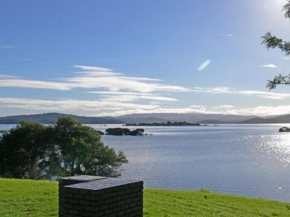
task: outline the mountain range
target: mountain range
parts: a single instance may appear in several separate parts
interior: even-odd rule
[[[17,124],[23,120],[30,121],[34,121],[41,122],[45,124],[52,124],[56,122],[58,117],[63,116],[69,116],[74,118],[84,124],[115,124],[138,123],[153,123],[151,122],[165,123],[168,121],[174,122],[177,121],[185,121],[189,123],[212,124],[260,124],[283,123],[290,123],[290,115],[284,115],[263,117],[253,116],[232,115],[220,114],[213,114],[191,113],[182,114],[170,113],[162,113],[140,114],[125,115],[116,117],[91,117],[72,115],[68,114],[54,113],[46,113],[42,114],[22,115],[0,117],[0,124]]]

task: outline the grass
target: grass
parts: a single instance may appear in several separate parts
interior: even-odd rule
[[[211,193],[205,190],[199,191],[179,191],[147,189],[144,192],[144,217],[191,217],[195,216],[202,217],[264,217],[276,216],[285,217],[290,216],[290,204],[280,202],[256,199]],[[22,216],[37,217],[58,217],[58,186],[56,182],[4,179],[0,179],[0,217],[18,217]]]

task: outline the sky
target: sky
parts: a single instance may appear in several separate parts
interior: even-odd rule
[[[64,0],[60,1],[26,0],[1,0],[0,15],[0,116],[54,112],[90,116],[114,116],[139,113],[190,113],[195,112],[206,113],[252,115],[264,116],[286,114],[290,114],[290,86],[278,86],[276,90],[269,91],[266,86],[268,80],[279,74],[289,75],[290,57],[285,56],[280,50],[267,50],[262,44],[261,36],[268,32],[288,41],[290,30],[290,21],[284,18],[282,7],[287,0],[160,0],[156,1],[126,0],[119,1],[115,0]]]

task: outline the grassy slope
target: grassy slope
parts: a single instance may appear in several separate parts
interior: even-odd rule
[[[270,216],[279,216],[283,217],[290,216],[290,204],[272,201],[258,199],[254,199],[204,192],[196,192],[161,190],[145,190],[144,195],[144,217],[153,216],[171,217],[200,216],[217,216],[250,217],[261,216],[265,217]],[[0,217],[7,217],[25,216],[34,217],[41,217],[58,216],[58,187],[56,182],[19,180],[4,179],[0,179]]]

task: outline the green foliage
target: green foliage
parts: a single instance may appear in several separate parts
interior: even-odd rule
[[[85,126],[70,117],[60,117],[55,127],[55,141],[61,152],[58,163],[52,166],[53,170],[59,169],[60,175],[66,176],[83,175],[94,175],[115,177],[120,176],[120,171],[118,170],[121,165],[128,162],[123,152],[116,153],[113,149],[106,146],[101,142],[101,137],[99,133],[91,127]]]
[[[288,42],[283,41],[283,40],[278,38],[275,36],[274,36],[269,32],[262,37],[262,40],[263,38],[262,44],[266,44],[264,45],[269,49],[280,48],[286,55],[290,55],[290,43]]]
[[[129,129],[125,128],[108,128],[107,130],[106,128],[106,133],[109,135],[130,135],[130,131],[131,132]]]
[[[283,39],[278,38],[270,33],[271,32],[267,32],[262,38],[263,39],[262,44],[266,44],[264,45],[269,49],[279,48],[282,52],[284,52],[286,56],[290,55],[290,42],[286,41],[283,41]],[[283,76],[281,75],[275,76],[273,80],[268,80],[266,87],[270,89],[275,89],[277,85],[290,85],[290,73],[289,75]],[[287,0],[287,3],[284,5],[283,10],[284,12],[285,10],[285,16],[286,18],[290,18],[290,0]]]
[[[144,217],[191,217],[195,216],[210,217],[215,217],[219,216],[228,217],[269,217],[273,216],[290,217],[290,203],[279,202],[226,195],[205,192],[164,190],[144,189]],[[58,182],[5,179],[0,179],[0,217],[20,217],[24,216],[33,217],[58,217]]]
[[[282,85],[280,84],[286,85],[290,85],[290,74],[286,76],[282,76],[281,74],[277,76],[275,76],[273,80],[269,80],[266,86],[268,88],[271,90],[271,89],[275,89],[277,86],[278,85]]]
[[[107,135],[124,136],[122,135],[138,136],[143,135],[145,131],[144,129],[138,129],[130,131],[132,130],[125,128],[110,128],[106,130]]]
[[[290,18],[290,0],[287,0],[287,2],[283,7],[283,11],[285,11],[285,18]]]
[[[3,134],[3,138],[0,142],[0,177],[21,178],[28,172],[29,178],[32,179],[50,178],[56,176],[92,175],[96,175],[112,177],[120,176],[120,168],[123,164],[128,162],[125,156],[122,152],[117,153],[112,149],[102,143],[100,133],[92,128],[87,126],[83,126],[81,123],[70,117],[60,117],[55,125],[48,126],[35,122],[22,122],[8,132]]]
[[[4,133],[3,137],[0,144],[0,176],[7,177],[18,178],[22,178],[27,172],[31,179],[41,179],[43,174],[42,171],[47,164],[47,158],[55,152],[53,143],[53,139],[51,135],[53,131],[52,128],[36,122],[21,122],[20,124],[10,130],[9,133]]]
[[[136,136],[143,135],[145,131],[144,129],[135,129],[137,130],[132,130],[130,133],[131,136]]]

